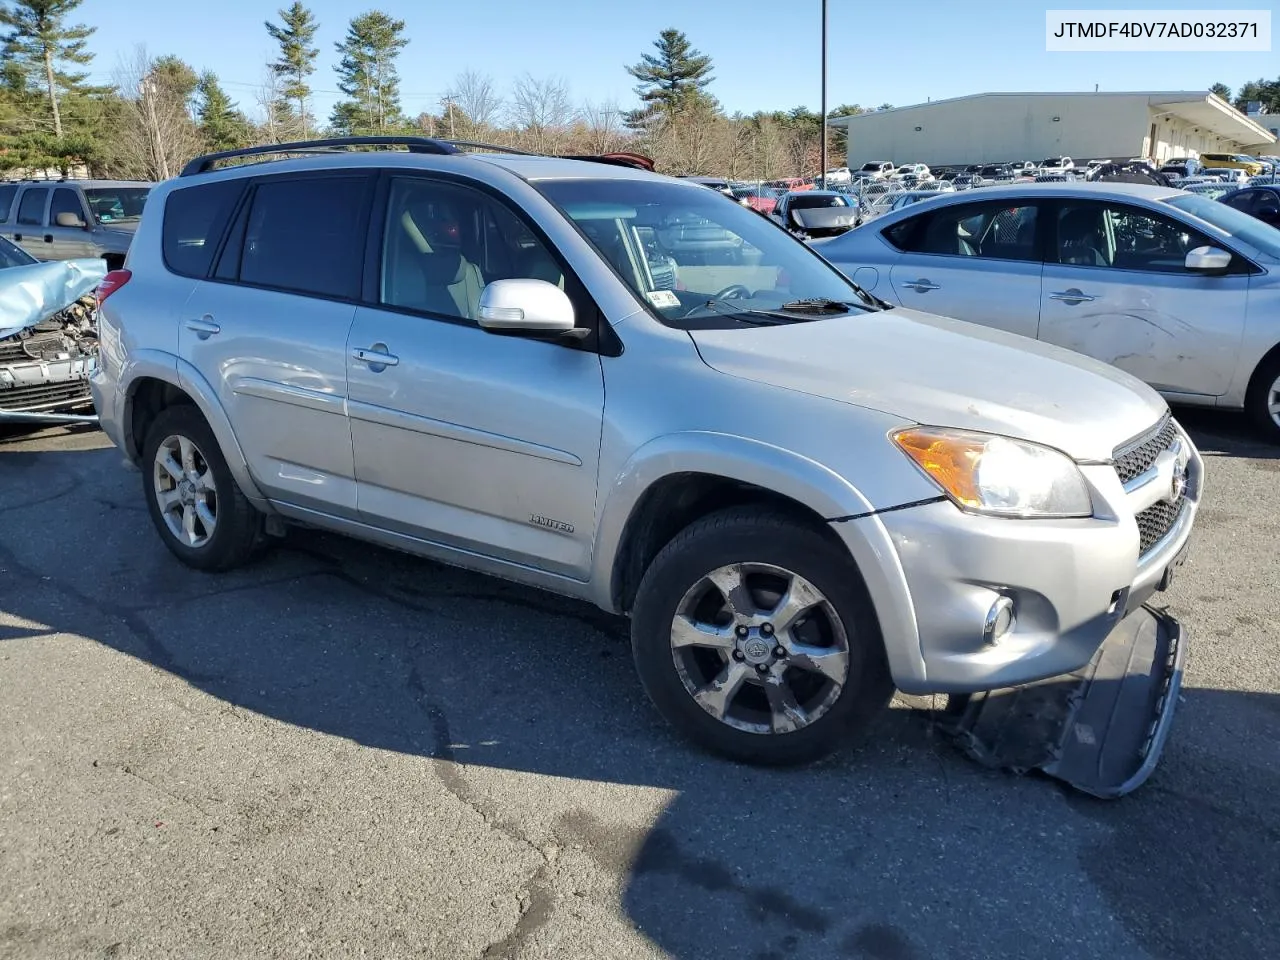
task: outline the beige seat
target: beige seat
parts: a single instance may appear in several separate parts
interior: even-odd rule
[[[456,235],[450,236],[452,220],[439,217],[434,209],[421,205],[405,209],[389,231],[384,282],[384,303],[446,316],[476,319],[484,281],[479,268],[463,256]]]

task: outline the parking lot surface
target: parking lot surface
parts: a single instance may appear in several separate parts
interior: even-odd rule
[[[1207,457],[1208,491],[1188,565],[1163,601],[1186,624],[1191,643],[1184,695],[1164,760],[1149,784],[1120,802],[1089,801],[1048,780],[989,772],[965,760],[931,730],[926,701],[898,702],[866,740],[821,766],[789,771],[742,768],[699,753],[671,733],[644,699],[631,664],[625,623],[570,601],[322,534],[300,531],[248,569],[213,577],[182,568],[161,545],[145,512],[140,479],[97,432],[55,429],[0,439],[0,957],[219,957],[678,958],[724,960],[1123,957],[1189,960],[1274,956],[1280,939],[1280,562],[1280,450],[1258,445],[1233,418],[1181,413]]]

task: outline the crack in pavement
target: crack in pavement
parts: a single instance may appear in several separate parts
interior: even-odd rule
[[[27,509],[56,501],[77,491],[83,484],[83,480],[77,476],[70,485],[59,491],[41,496],[33,500],[0,506],[0,514],[6,513],[21,509]]]
[[[416,661],[410,658],[406,684],[414,701],[430,722],[435,743],[429,757],[434,774],[446,791],[478,816],[492,830],[526,847],[537,855],[541,862],[516,895],[520,910],[516,923],[507,936],[486,946],[481,953],[482,960],[502,960],[513,957],[553,917],[555,902],[550,881],[559,847],[555,841],[544,848],[539,846],[518,828],[498,817],[489,805],[483,802],[467,782],[456,759],[448,719],[442,707],[430,699]]]

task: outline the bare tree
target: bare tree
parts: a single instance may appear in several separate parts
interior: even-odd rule
[[[114,141],[115,164],[124,175],[153,180],[164,180],[176,174],[186,162],[203,151],[203,141],[189,111],[191,93],[187,86],[187,73],[194,78],[194,71],[172,58],[151,58],[143,45],[139,45],[131,56],[122,56],[113,78],[115,86],[121,93],[125,108]]]
[[[457,110],[458,116],[454,119],[460,123],[459,129],[466,137],[480,136],[498,123],[503,105],[501,98],[497,95],[492,78],[469,68],[454,78],[445,96],[445,101]]]
[[[567,84],[560,77],[536,78],[527,72],[517,80],[513,89],[509,111],[511,120],[519,129],[528,148],[539,153],[553,152],[564,141],[573,113]]]
[[[617,150],[624,137],[621,121],[622,113],[616,101],[595,102],[587,99],[579,110],[579,118],[584,128],[587,148],[591,153],[602,154]]]

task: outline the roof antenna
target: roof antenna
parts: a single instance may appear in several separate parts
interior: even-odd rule
[[[1099,84],[1097,83],[1095,83],[1095,92],[1096,94],[1099,90]]]

